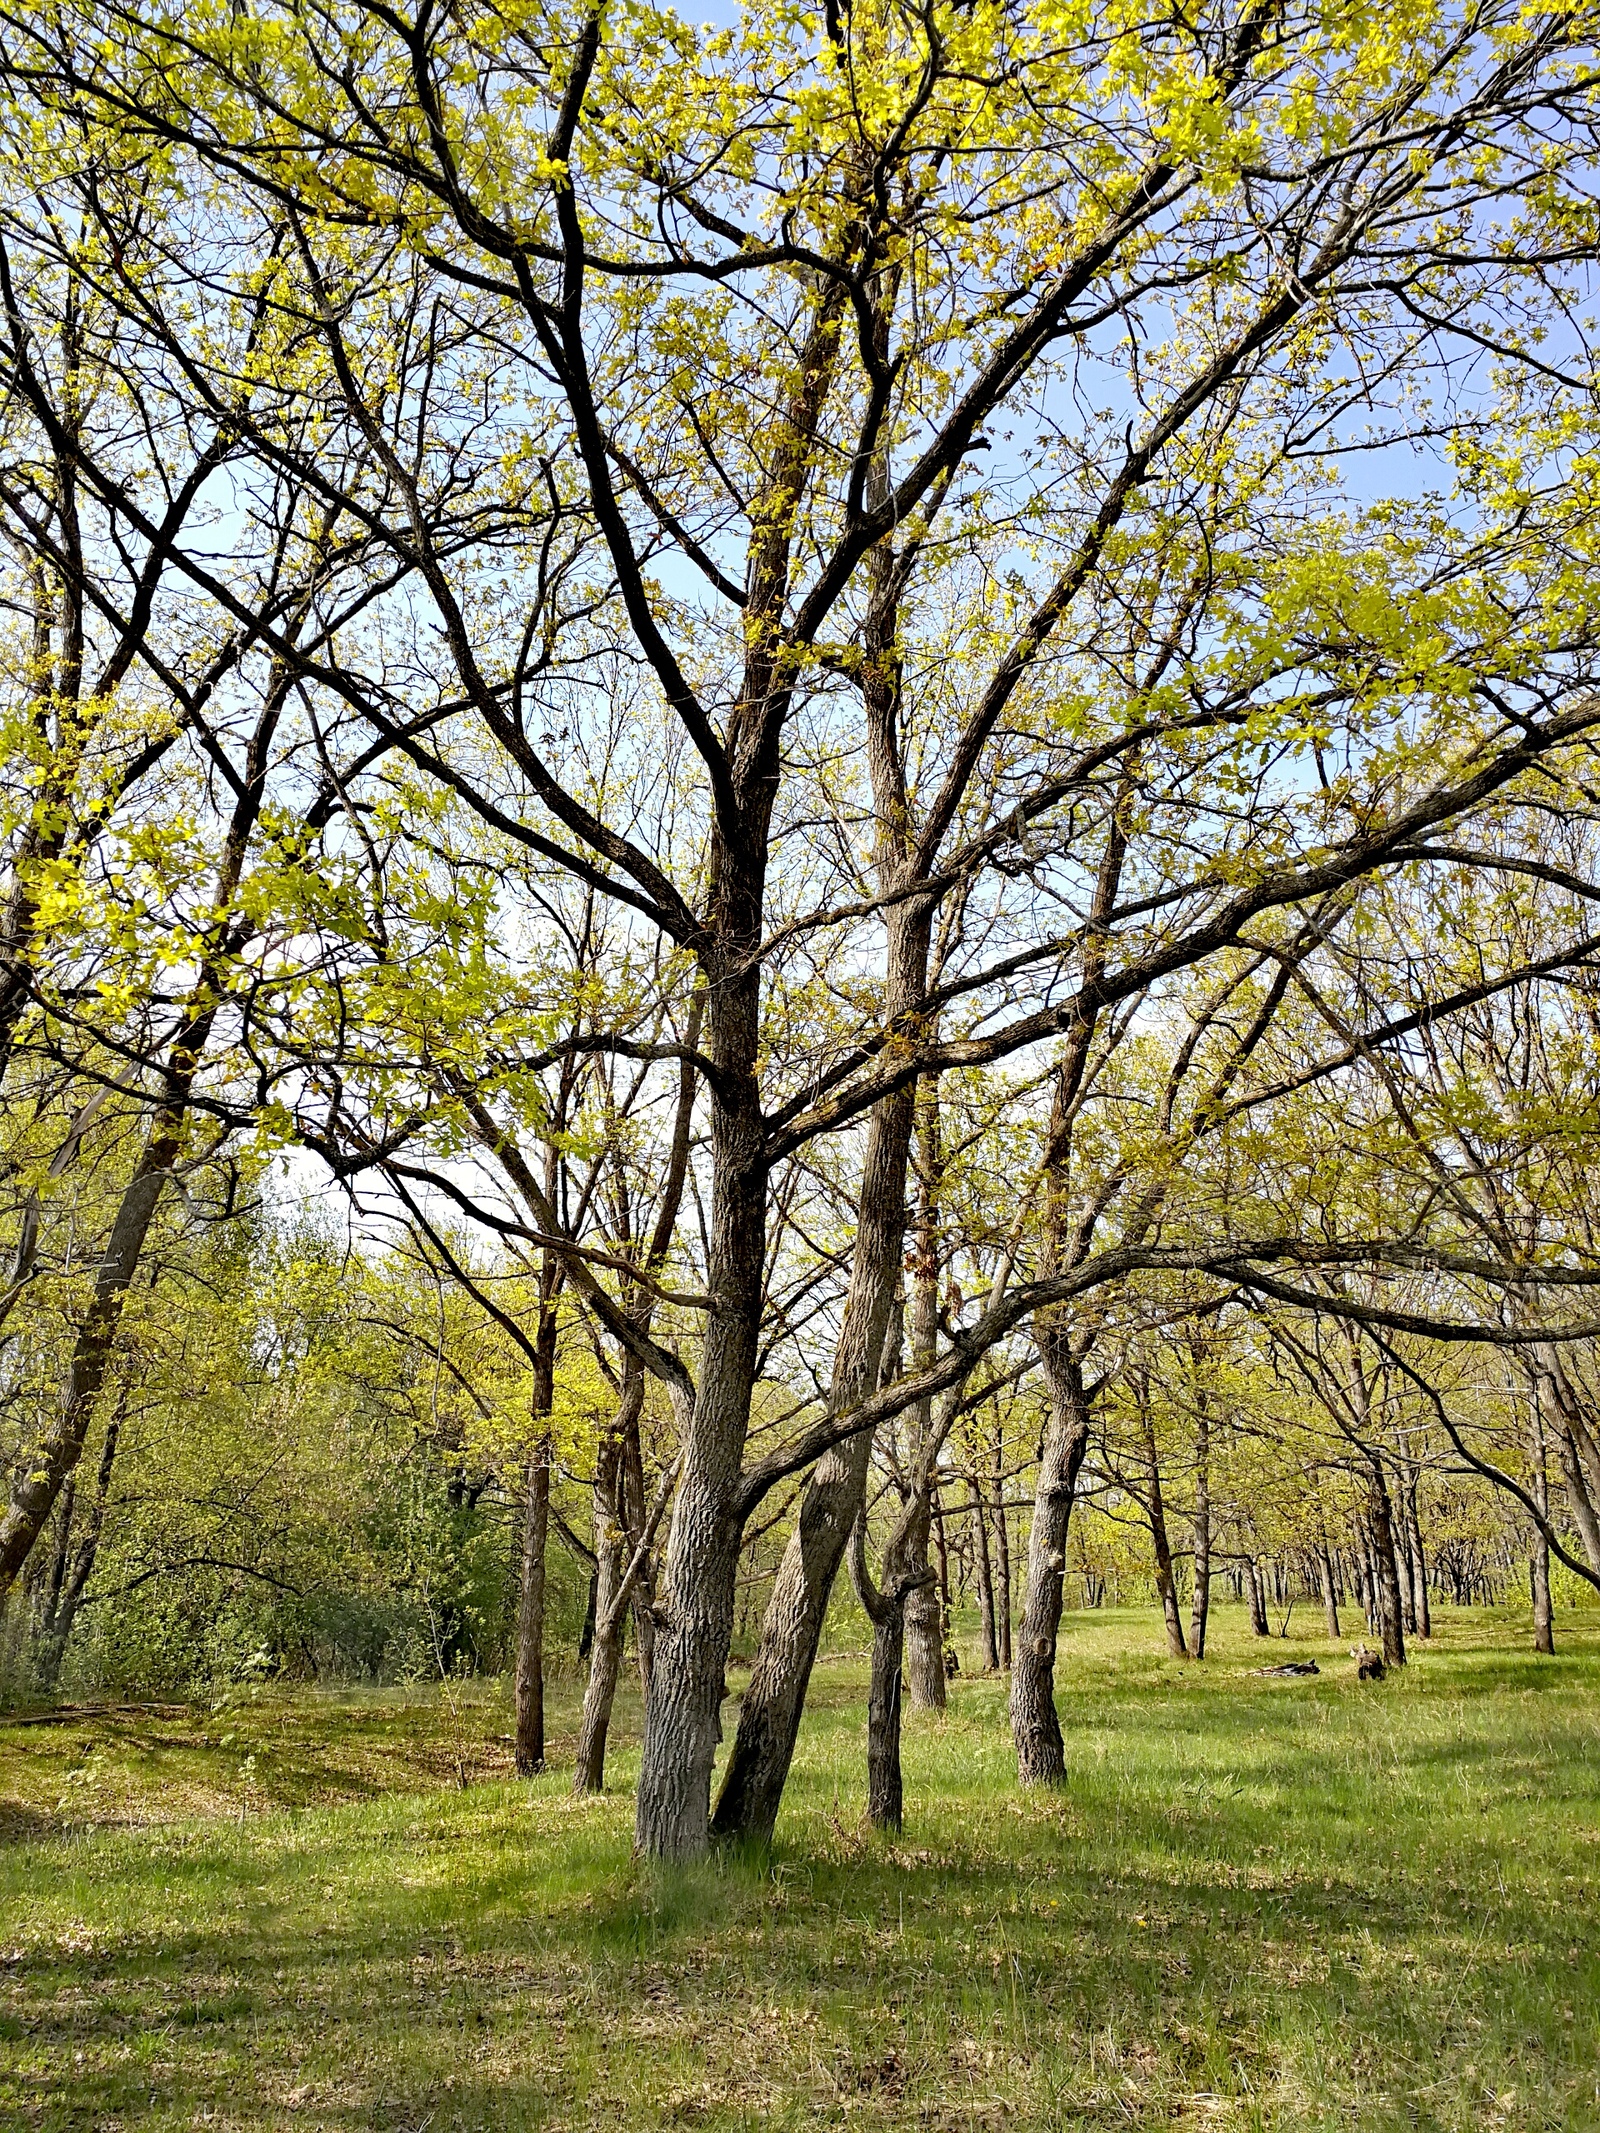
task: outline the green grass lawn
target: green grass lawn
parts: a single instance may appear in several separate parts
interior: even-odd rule
[[[1059,1677],[1071,1781],[1058,1797],[1017,1792],[999,1681],[962,1679],[945,1721],[908,1720],[906,1833],[891,1847],[862,1829],[864,1666],[846,1657],[820,1667],[774,1856],[662,1876],[628,1856],[638,1707],[625,1707],[612,1796],[579,1804],[566,1796],[577,1687],[557,1687],[555,1769],[530,1785],[506,1777],[508,1712],[497,1689],[470,1688],[454,1711],[433,1692],[259,1692],[216,1710],[117,1713],[0,1729],[0,2126],[7,2128],[405,2129],[849,2126],[1600,2127],[1600,1622],[1564,1615],[1555,1661],[1532,1658],[1519,1616],[1449,1616],[1404,1676],[1361,1689],[1347,1656],[1291,1635],[1292,1654],[1323,1659],[1320,1679],[1275,1684],[1248,1669],[1287,1654],[1224,1613],[1212,1658],[1188,1669],[1163,1660],[1152,1612],[1069,1616]]]

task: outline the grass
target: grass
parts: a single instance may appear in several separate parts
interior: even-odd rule
[[[429,1692],[259,1692],[218,1710],[81,1715],[59,1726],[0,1726],[0,2126],[54,2133],[190,2127],[316,2133],[667,2127],[1600,2128],[1600,1629],[1568,1629],[1556,1660],[1535,1660],[1517,1617],[1451,1615],[1405,1675],[1362,1690],[1348,1659],[1306,1635],[1289,1641],[1326,1668],[1315,1681],[1266,1682],[1249,1669],[1275,1657],[1227,1613],[1203,1668],[1165,1662],[1152,1613],[1069,1617],[1059,1675],[1071,1779],[1061,1796],[1022,1796],[1015,1787],[999,1681],[960,1680],[945,1721],[907,1721],[908,1829],[890,1846],[861,1827],[864,1667],[847,1657],[820,1668],[774,1856],[662,1875],[628,1857],[637,1708],[625,1708],[615,1792],[595,1803],[566,1796],[576,1687],[557,1691],[557,1768],[526,1786],[506,1777],[508,1714],[498,1689],[472,1689],[456,1714]]]

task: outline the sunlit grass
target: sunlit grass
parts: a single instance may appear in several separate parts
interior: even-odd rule
[[[528,1786],[503,1777],[507,1712],[496,1690],[469,1690],[455,1713],[432,1692],[266,1692],[223,1709],[0,1728],[0,2125],[47,2128],[403,2128],[1118,2125],[1600,2127],[1600,1634],[1564,1617],[1561,1657],[1534,1660],[1517,1617],[1453,1617],[1405,1676],[1361,1690],[1346,1659],[1290,1625],[1294,1654],[1323,1660],[1320,1679],[1270,1683],[1248,1669],[1281,1656],[1225,1616],[1213,1658],[1188,1670],[1165,1661],[1150,1613],[1069,1617],[1061,1673],[1071,1781],[1062,1796],[1022,1796],[1014,1785],[1000,1682],[963,1678],[946,1720],[908,1722],[906,1834],[889,1847],[861,1827],[863,1669],[847,1656],[822,1666],[774,1856],[661,1875],[629,1858],[637,1703],[627,1705],[614,1793],[596,1803],[566,1797],[575,1689],[557,1692],[556,1769]]]

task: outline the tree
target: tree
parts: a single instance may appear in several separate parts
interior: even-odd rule
[[[815,1465],[722,1828],[771,1826],[825,1597],[858,1511],[870,1426],[969,1375],[975,1356],[1037,1309],[1061,1307],[1129,1262],[1052,1267],[991,1300],[924,1371],[875,1391],[902,1256],[912,1092],[920,1079],[1066,1045],[1248,937],[1284,954],[1338,895],[1549,761],[1600,719],[1584,676],[1593,622],[1561,504],[1490,497],[1459,527],[1428,505],[1341,506],[1327,484],[1353,405],[1375,396],[1401,434],[1493,344],[1514,367],[1562,300],[1552,283],[1587,240],[1588,15],[1358,11],[1335,26],[1250,4],[1182,22],[876,4],[700,34],[668,14],[393,12],[352,2],[304,15],[31,12],[8,17],[10,92],[46,120],[44,187],[94,224],[97,290],[252,465],[357,529],[370,565],[365,630],[305,645],[236,589],[224,600],[307,702],[335,706],[370,736],[329,763],[327,807],[359,842],[377,750],[409,765],[396,836],[419,852],[448,802],[661,935],[703,982],[708,1144],[702,1323],[692,1365],[641,1330],[563,1238],[567,1281],[676,1403],[684,1436],[662,1583],[637,1820],[643,1851],[680,1858],[705,1847],[742,1528],[773,1486]],[[859,1136],[856,1239],[824,1414],[747,1463],[772,1214],[784,1174],[822,1139]],[[698,836],[655,840],[654,765],[586,797],[561,751],[630,665],[681,739]],[[167,292],[123,268],[126,203],[78,154],[84,116],[186,188]],[[242,405],[206,334],[248,286],[265,302],[264,391]],[[440,1135],[439,1057],[492,1118],[518,1068],[485,1059],[457,1013],[428,1031]],[[350,1083],[363,1045],[318,1063],[296,1004],[279,1022],[306,1091]],[[376,1160],[337,1102],[295,1128],[342,1165]],[[964,913],[944,969],[926,963],[937,916]],[[112,493],[104,459],[74,447],[85,488]],[[173,563],[196,586],[216,581],[194,542]],[[1311,798],[1303,766],[1334,754],[1338,774]],[[373,924],[359,952],[396,983]],[[843,992],[831,1031],[802,1007]]]

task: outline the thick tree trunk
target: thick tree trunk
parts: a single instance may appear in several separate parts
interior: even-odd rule
[[[1062,1609],[1068,1530],[1076,1481],[1088,1444],[1089,1412],[1080,1365],[1072,1355],[1070,1335],[1060,1323],[1050,1323],[1037,1332],[1050,1403],[1037,1478],[1022,1612],[1014,1656],[1010,1711],[1020,1782],[1058,1784],[1064,1781],[1064,1745],[1054,1701],[1054,1666]]]
[[[806,1485],[793,1534],[777,1574],[712,1826],[717,1837],[770,1837],[791,1761],[813,1664],[837,1573],[865,1498],[872,1451],[871,1434],[858,1434],[823,1455]],[[844,1416],[876,1391],[904,1259],[907,1171],[917,1098],[914,1084],[873,1106],[868,1128],[852,1267],[830,1388],[833,1415]],[[903,581],[889,543],[878,543],[865,559],[869,596],[863,629],[862,684],[867,766],[877,821],[876,870],[881,890],[908,890],[921,876],[901,747],[902,681],[899,604]],[[906,897],[885,909],[884,1014],[890,1024],[920,1007],[926,992],[933,905]],[[888,494],[888,461],[876,455],[866,470],[868,493],[880,500]],[[820,379],[823,342],[814,375]]]
[[[1204,1659],[1209,1612],[1211,1531],[1209,1484],[1210,1466],[1210,1434],[1208,1409],[1203,1395],[1198,1404],[1196,1442],[1196,1506],[1193,1524],[1194,1561],[1194,1585],[1191,1608],[1190,1647],[1196,1659]]]
[[[860,1432],[822,1456],[806,1487],[793,1533],[779,1568],[711,1829],[717,1837],[770,1837],[791,1762],[808,1684],[835,1579],[865,1494],[872,1449],[871,1432]],[[858,1212],[856,1249],[829,1397],[833,1413],[846,1414],[875,1391],[904,1253],[906,1173],[914,1111],[914,1091],[909,1088],[873,1109]],[[919,971],[926,952],[925,929],[914,951]]]
[[[717,1068],[711,1115],[712,1202],[707,1275],[710,1304],[668,1537],[648,1690],[635,1828],[636,1849],[644,1856],[669,1860],[699,1857],[708,1848],[710,1791],[735,1611],[740,1529],[741,1468],[757,1362],[766,1230],[764,1129],[754,1068],[759,1037],[759,980],[753,971],[733,976],[708,975],[707,1025],[710,1055]],[[753,945],[760,918],[759,896],[747,886],[743,903],[749,945]],[[736,863],[730,854],[717,862],[725,869]]]

